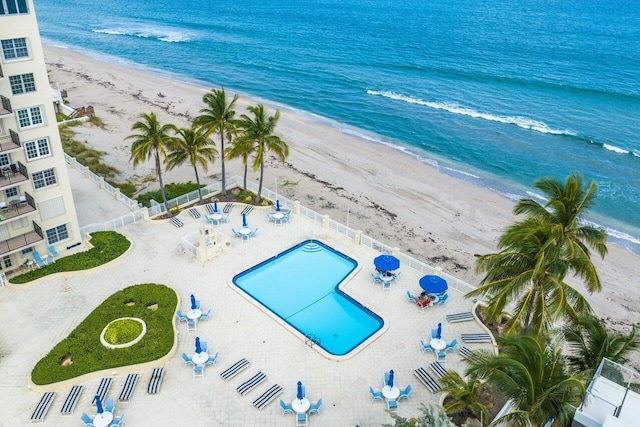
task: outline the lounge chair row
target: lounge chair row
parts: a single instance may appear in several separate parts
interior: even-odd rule
[[[265,407],[284,391],[278,384],[273,384],[252,402],[252,406],[261,411]],[[246,395],[260,384],[266,380],[266,374],[260,371],[241,383],[235,390],[242,396]],[[244,358],[239,360],[228,368],[224,370],[220,373],[220,377],[226,382],[230,380],[246,369],[250,366],[250,362]]]

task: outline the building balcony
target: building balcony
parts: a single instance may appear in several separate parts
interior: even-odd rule
[[[13,112],[9,98],[6,97],[2,95],[0,95],[0,117],[12,114]]]
[[[4,224],[12,221],[16,219],[25,217],[37,211],[35,201],[31,195],[25,192],[24,197],[16,199],[9,202],[4,202],[0,201],[0,224]]]
[[[5,256],[25,249],[36,245],[44,240],[42,229],[40,227],[37,223],[33,222],[33,230],[23,234],[16,236],[10,238],[0,242],[0,256]]]
[[[21,149],[21,145],[19,135],[18,133],[10,129],[9,130],[9,135],[0,136],[0,154],[7,154],[14,151]]]
[[[28,172],[26,166],[19,162],[16,164],[9,165],[9,168],[0,171],[0,191],[7,188],[14,187],[23,183],[29,181]]]

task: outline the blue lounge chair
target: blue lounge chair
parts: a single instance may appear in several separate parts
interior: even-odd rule
[[[211,313],[212,309],[210,308],[206,313],[202,313],[199,320],[210,320]]]
[[[309,409],[308,412],[309,414],[314,413],[320,414],[319,413],[319,411],[322,405],[322,400],[321,398],[316,402],[311,404]]]
[[[407,290],[406,293],[408,302],[412,304],[414,304],[416,303],[413,297],[410,292],[410,291]]]
[[[123,414],[119,417],[117,417],[113,419],[110,425],[110,427],[120,427],[124,425],[124,419],[125,415]]]
[[[33,251],[32,255],[34,260],[34,261],[38,267],[43,267],[47,265],[45,262],[41,257],[38,251]]]
[[[452,351],[454,350],[457,344],[457,339],[454,339],[450,342],[452,343],[447,344],[445,348],[445,352]]]
[[[408,398],[408,397],[412,390],[412,386],[410,385],[411,384],[407,385],[405,389],[400,390],[400,394],[398,398],[398,400],[402,398]]]
[[[57,251],[53,245],[49,245],[48,248],[50,256],[53,258],[57,257],[59,255]]]
[[[283,412],[282,413],[283,415],[289,413],[293,413],[293,409],[291,405],[292,404],[285,403],[281,398],[279,402],[281,408]]]
[[[114,399],[110,398],[108,399],[106,399],[105,404],[104,410],[108,412],[114,413],[115,407],[115,403]]]
[[[206,365],[211,365],[211,366],[216,364],[217,362],[218,356],[218,352],[217,352],[212,356],[210,356],[206,362]]]
[[[420,341],[423,353],[433,351],[433,348],[429,345],[431,344],[425,344],[421,339]]]
[[[372,398],[372,403],[377,400],[383,400],[384,398],[381,391],[377,390],[370,386],[369,388],[370,390],[370,394]]]
[[[194,363],[190,357],[187,354],[183,352],[182,355],[182,359],[184,360],[185,364],[185,366],[194,365]]]
[[[93,421],[91,417],[87,414],[86,413],[82,413],[81,417],[81,421],[85,423],[85,427],[93,427]]]
[[[180,310],[177,310],[176,313],[176,315],[180,321],[184,321],[187,322],[189,320],[187,316],[183,314]]]

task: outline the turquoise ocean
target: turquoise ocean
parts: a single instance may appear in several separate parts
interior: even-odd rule
[[[424,161],[426,167],[437,165],[439,171],[499,192],[514,200],[526,195],[538,197],[531,184],[542,176],[563,180],[574,170],[599,184],[597,204],[588,220],[606,227],[611,241],[640,254],[640,2],[635,0],[438,1],[390,0],[225,0],[162,1],[136,0],[87,1],[35,0],[36,12],[44,43],[78,50],[97,58],[212,87],[224,86],[228,90],[268,100],[370,141],[393,146]]]

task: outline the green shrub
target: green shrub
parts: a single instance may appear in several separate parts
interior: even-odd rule
[[[137,187],[132,183],[130,181],[123,183],[118,183],[114,181],[105,179],[106,183],[107,182],[114,187],[119,188],[122,194],[126,195],[127,197],[132,198],[136,191],[137,191]]]
[[[137,321],[130,319],[120,319],[109,325],[105,331],[104,338],[107,343],[114,345],[118,345],[128,343],[134,340],[143,332],[143,325]]]
[[[115,259],[125,253],[131,245],[130,241],[120,234],[113,231],[105,231],[91,233],[90,243],[94,246],[91,249],[58,259],[56,262],[11,278],[10,282],[14,284],[23,284],[51,274],[60,272],[85,270],[105,264]]]
[[[174,341],[173,320],[178,300],[175,291],[165,285],[153,284],[141,284],[128,287],[111,295],[94,310],[64,339],[36,364],[31,374],[32,381],[39,385],[49,384],[73,378],[92,372],[152,361],[163,357],[171,350]],[[108,349],[100,343],[100,335],[105,326],[114,320],[123,317],[133,317],[142,319],[146,323],[147,332],[139,342],[129,347],[117,349]]]
[[[165,193],[167,200],[170,200],[191,192],[196,191],[198,187],[197,184],[190,181],[186,183],[171,183],[165,185]],[[152,199],[159,203],[163,203],[161,192],[159,189],[154,191],[151,191],[140,194],[137,198],[138,202],[147,207],[151,207],[151,201]],[[205,186],[202,184],[201,188]]]

